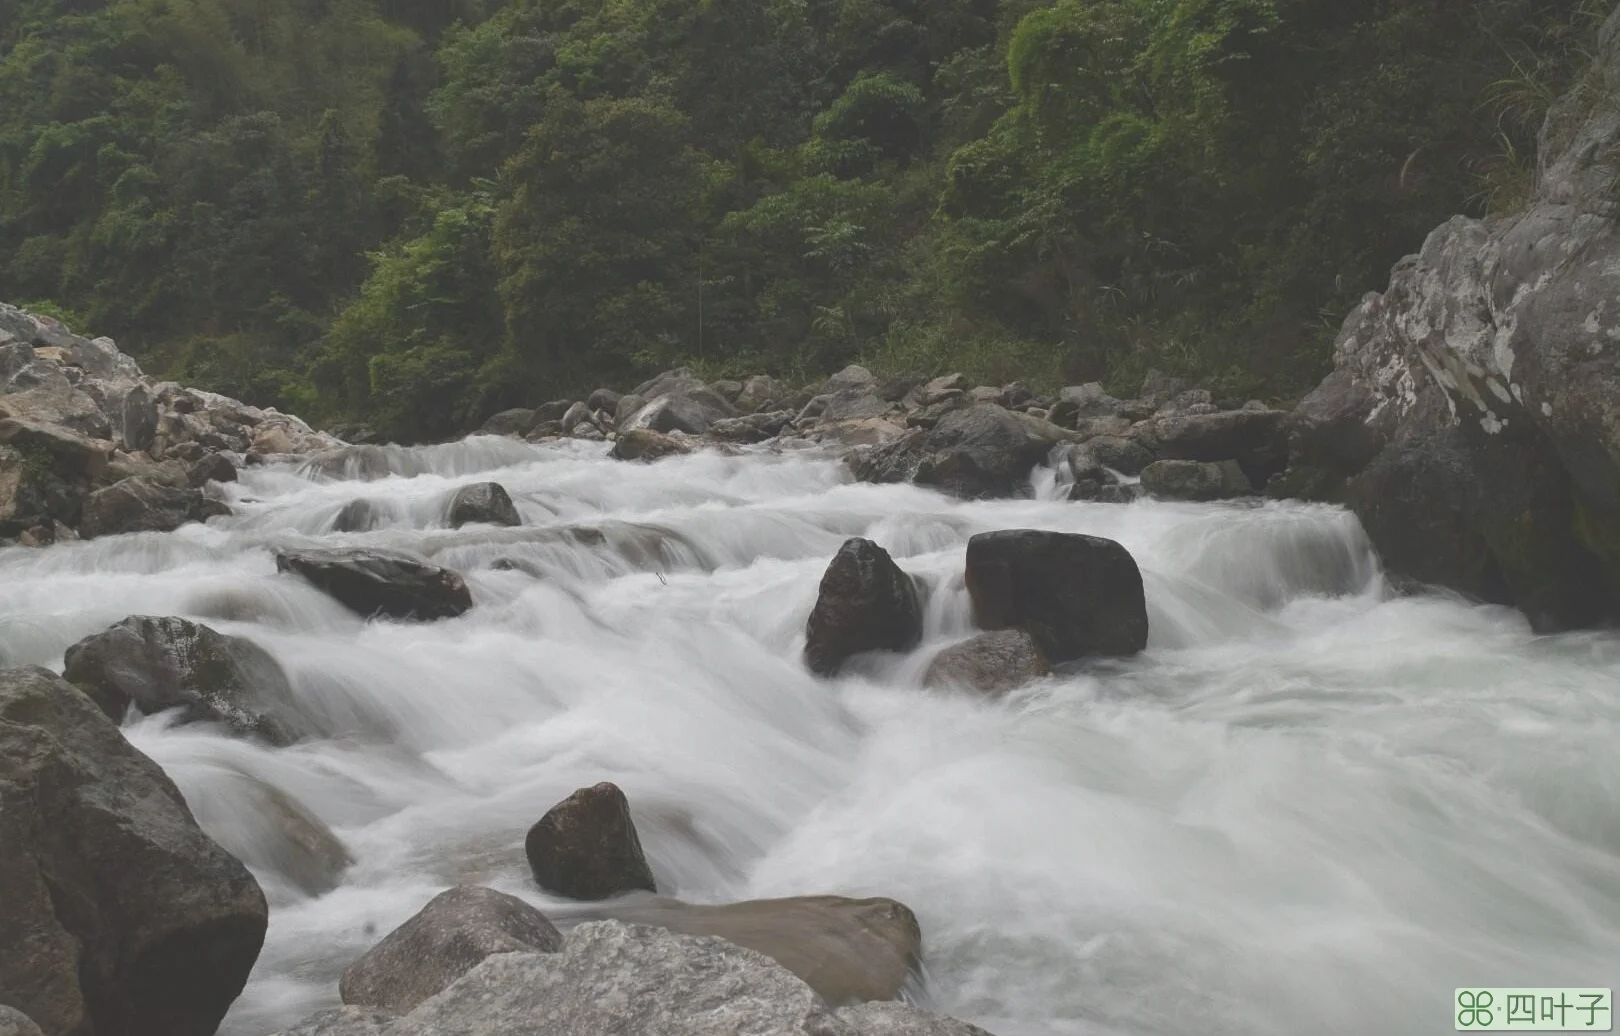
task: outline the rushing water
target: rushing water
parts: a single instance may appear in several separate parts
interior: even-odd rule
[[[130,614],[180,614],[256,640],[287,667],[301,708],[325,737],[278,750],[149,717],[126,731],[173,776],[214,837],[251,862],[274,835],[253,792],[264,781],[298,799],[342,836],[357,860],[336,891],[310,899],[265,865],[254,868],[273,905],[265,952],[222,1033],[257,1036],[332,1002],[341,968],[450,882],[483,882],[548,906],[529,884],[521,844],[527,825],[575,787],[611,779],[626,789],[661,891],[697,902],[805,893],[895,896],[923,922],[932,1004],[1005,1036],[1445,1033],[1454,986],[1620,986],[1620,638],[1611,633],[1536,637],[1515,613],[1445,598],[1390,596],[1355,519],[1333,507],[1062,503],[1050,472],[1036,473],[1036,500],[963,504],[914,487],[851,485],[838,462],[812,452],[676,458],[653,465],[612,463],[600,444],[545,448],[478,438],[394,455],[395,475],[377,481],[316,480],[290,468],[248,468],[230,492],[236,515],[178,532],[0,553],[0,654],[60,669],[66,646]],[[928,657],[971,631],[961,569],[969,535],[1014,526],[1089,532],[1124,542],[1144,569],[1152,637],[1144,656],[1049,679],[999,702],[920,689]],[[921,648],[836,683],[814,680],[799,663],[804,624],[827,560],[853,534],[872,537],[933,587]],[[364,623],[272,562],[276,546],[367,543],[414,548],[466,573],[478,606],[464,618],[430,624]],[[491,478],[507,486],[526,521],[522,529],[445,528],[445,504],[455,486]],[[340,508],[358,496],[377,502],[388,524],[365,535],[328,532]]]

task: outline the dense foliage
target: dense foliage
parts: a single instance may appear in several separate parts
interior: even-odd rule
[[[1236,393],[1286,397],[1320,376],[1336,320],[1447,215],[1511,208],[1527,190],[1540,113],[1584,69],[1595,26],[1611,0],[0,0],[0,297],[74,315],[162,370],[232,394],[333,420],[362,420],[401,440],[455,434],[497,407],[559,396],[685,362],[710,370],[810,375],[856,358],[881,368],[963,368],[985,379],[1105,379],[1127,388],[1149,366],[1195,375]]]

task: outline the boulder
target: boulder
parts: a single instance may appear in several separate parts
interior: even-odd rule
[[[921,929],[913,912],[903,904],[888,898],[857,899],[823,895],[746,901],[715,905],[689,904],[674,900],[629,903],[601,908],[609,917],[626,922],[656,926],[688,936],[714,936],[765,955],[798,977],[827,1002],[837,1004],[899,999],[921,965]]]
[[[931,379],[919,389],[919,402],[925,406],[965,393],[971,387],[966,377],[959,372]]]
[[[21,453],[34,465],[49,469],[60,478],[85,483],[94,483],[105,475],[113,449],[109,442],[89,438],[67,428],[16,418],[0,418],[0,445],[9,446]]]
[[[208,497],[196,489],[175,487],[143,476],[132,476],[90,494],[84,501],[79,531],[86,538],[141,532],[169,532],[191,522],[205,522],[210,518],[231,513],[228,505]]]
[[[834,676],[851,656],[870,651],[907,651],[919,642],[922,630],[922,605],[915,580],[898,567],[887,552],[869,539],[853,538],[846,541],[824,573],[815,605],[807,621],[805,657],[809,668],[819,675]]]
[[[1285,411],[1257,408],[1206,414],[1174,414],[1157,418],[1152,425],[1158,456],[1164,459],[1210,462],[1236,461],[1260,484],[1287,465],[1287,440],[1282,426],[1287,415]]]
[[[1142,578],[1135,560],[1123,546],[1112,540],[1087,535],[1031,530],[1008,530],[972,536],[968,542],[965,575],[976,625],[985,630],[1023,629],[1032,635],[1047,659],[1056,664],[1091,656],[1127,656],[1141,651],[1147,643],[1148,624]]]
[[[930,687],[959,687],[994,695],[1004,694],[1050,673],[1050,668],[1038,645],[1030,634],[1019,628],[982,633],[943,650],[932,660],[924,676],[924,685]]]
[[[206,455],[192,465],[187,472],[187,482],[190,486],[200,488],[211,482],[224,483],[237,481],[238,476],[237,469],[230,459],[222,454],[215,453]]]
[[[564,433],[571,432],[580,424],[587,423],[591,420],[591,410],[584,402],[577,402],[568,409],[560,420]]]
[[[742,382],[730,379],[722,379],[709,384],[709,388],[718,394],[728,402],[734,405],[741,394],[743,387]]]
[[[797,419],[801,423],[813,421],[829,422],[882,417],[895,409],[894,405],[869,389],[859,388],[816,396],[801,411]]]
[[[656,884],[648,866],[623,792],[614,784],[605,782],[578,790],[551,808],[527,833],[524,851],[536,883],[547,892],[581,901],[602,900],[637,890],[656,891]]]
[[[208,722],[221,724],[239,736],[257,737],[275,745],[287,745],[309,732],[293,710],[291,686],[279,663],[262,648],[245,638],[226,636],[206,626],[175,617],[131,616],[102,632],[83,639],[66,650],[64,678],[86,692],[112,721],[121,721],[131,704],[147,715],[178,708],[181,722]]]
[[[28,1014],[47,1033],[91,1036],[211,1036],[245,983],[261,948],[267,924],[266,900],[247,869],[199,830],[177,788],[156,764],[131,746],[90,698],[43,668],[29,667],[0,672],[0,847],[0,911],[0,1000]]]
[[[516,952],[553,953],[563,949],[563,937],[539,910],[512,896],[482,886],[460,885],[442,892],[344,971],[338,988],[344,1003],[403,1015],[452,984],[491,955]]]
[[[199,824],[226,850],[257,873],[277,875],[309,897],[319,896],[337,887],[354,859],[341,839],[317,816],[285,789],[223,760],[208,766],[208,778],[191,785],[187,800]]]
[[[144,451],[151,445],[158,426],[158,408],[155,400],[145,385],[137,384],[125,395],[121,407],[121,437],[126,449],[133,451]]]
[[[522,525],[522,519],[514,503],[505,488],[498,482],[481,482],[460,487],[453,495],[447,509],[447,523],[453,528],[475,523],[496,525],[509,527]]]
[[[498,412],[486,420],[479,430],[481,434],[521,437],[535,422],[535,410],[527,408],[514,408]]]
[[[1053,446],[1073,436],[1046,422],[991,404],[980,404],[945,413],[932,428],[917,429],[863,457],[855,467],[855,476],[863,481],[882,482],[913,480],[919,484],[934,486],[956,496],[970,499],[1019,496],[1028,492],[1030,471],[1048,455]]]
[[[615,411],[619,402],[622,398],[622,394],[606,388],[599,388],[591,393],[586,402],[587,407],[593,412],[605,412],[612,415]]]
[[[44,1036],[39,1028],[28,1016],[8,1006],[0,1005],[0,1036]]]
[[[614,408],[614,421],[615,427],[622,429],[629,418],[646,405],[648,401],[643,397],[634,393],[630,393],[620,397]]]
[[[757,413],[783,400],[788,393],[785,387],[775,379],[767,376],[757,375],[745,380],[739,393],[733,402],[736,407],[744,413]]]
[[[794,413],[783,411],[753,413],[737,418],[726,418],[715,422],[709,430],[712,437],[731,442],[750,443],[762,442],[778,435],[786,429],[794,419]]]
[[[535,408],[533,418],[527,431],[540,424],[551,422],[561,423],[564,416],[576,405],[576,401],[569,399],[560,399],[547,402]]]
[[[653,461],[670,456],[686,454],[691,451],[686,445],[667,435],[645,428],[639,428],[620,433],[610,452],[610,456],[619,460]]]
[[[618,423],[620,433],[644,429],[665,434],[677,431],[692,435],[701,435],[707,433],[712,423],[723,418],[736,415],[706,405],[690,396],[680,395],[664,395],[646,404]]]
[[[355,498],[344,505],[334,518],[332,531],[349,533],[370,531],[380,524],[381,516],[376,506],[371,500],[364,498]]]
[[[419,556],[400,550],[352,547],[346,548],[288,550],[276,552],[277,571],[295,573],[363,617],[383,616],[427,621],[458,616],[472,608],[471,592],[460,574],[433,564]]]
[[[1158,499],[1185,501],[1213,501],[1254,495],[1254,489],[1242,467],[1234,459],[1216,463],[1187,460],[1161,460],[1149,465],[1141,472],[1141,485],[1147,494]]]
[[[817,394],[834,394],[845,391],[875,389],[878,380],[872,372],[864,367],[856,364],[850,364],[826,380],[821,386]]]
[[[1136,439],[1113,435],[1102,435],[1087,439],[1085,444],[1097,461],[1105,467],[1127,476],[1137,476],[1156,459],[1154,451]]]

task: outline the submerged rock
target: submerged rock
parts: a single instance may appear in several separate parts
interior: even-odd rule
[[[924,676],[924,685],[931,687],[961,687],[994,695],[1006,693],[1050,673],[1047,662],[1034,638],[1024,630],[1013,629],[982,633],[943,650],[932,660]]]
[[[459,616],[473,607],[470,591],[460,573],[437,566],[414,554],[396,550],[352,547],[344,548],[288,550],[276,553],[277,571],[295,573],[363,617],[384,616],[428,621]]]
[[[332,532],[365,532],[376,528],[381,522],[381,516],[377,507],[371,500],[364,498],[357,498],[346,503],[333,520]]]
[[[819,675],[834,676],[850,657],[868,651],[907,651],[920,640],[922,625],[921,601],[915,580],[897,566],[884,549],[868,539],[853,538],[845,542],[823,575],[816,603],[807,621],[805,657],[809,668]]]
[[[602,900],[633,891],[656,891],[656,885],[644,855],[625,795],[615,784],[606,782],[578,790],[552,808],[527,832],[524,850],[537,885],[549,892],[581,901]]]
[[[257,737],[276,745],[287,745],[309,732],[291,708],[292,689],[281,666],[262,648],[245,638],[225,636],[206,626],[175,617],[133,616],[66,649],[64,678],[86,692],[113,721],[121,720],[131,703],[146,715],[179,708],[182,722],[217,722],[239,735]]]
[[[245,867],[199,830],[179,791],[156,764],[131,746],[89,697],[43,668],[31,667],[0,671],[0,908],[0,1000],[28,1014],[46,1033],[79,1036],[212,1036],[252,970],[266,931],[267,907],[260,889]]]
[[[967,547],[965,580],[972,602],[975,623],[985,630],[1026,629],[1048,659],[1057,664],[1090,656],[1129,656],[1142,650],[1147,643],[1148,625],[1142,579],[1137,563],[1123,546],[1113,540],[1085,535],[1032,530],[1009,530],[972,536]]]
[[[472,523],[489,524],[512,527],[522,525],[521,516],[506,489],[498,482],[483,482],[460,487],[452,497],[448,507],[448,523],[453,529]]]
[[[345,970],[338,986],[343,1003],[405,1014],[456,981],[492,954],[519,952],[555,953],[563,948],[563,937],[540,911],[514,897],[489,888],[465,885],[445,890]]]

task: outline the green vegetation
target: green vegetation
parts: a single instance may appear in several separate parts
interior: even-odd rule
[[[882,368],[959,369],[988,380],[1104,380],[1128,390],[1149,366],[1196,377],[1226,392],[1285,399],[1321,376],[1338,319],[1447,216],[1506,212],[1527,197],[1541,115],[1585,71],[1595,25],[1614,0],[168,0],[0,0],[0,297],[35,301],[115,337],[153,370],[323,420],[361,420],[402,441],[456,434],[495,409],[627,382],[680,362],[708,372],[813,376],[855,359]]]

